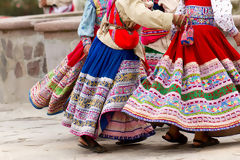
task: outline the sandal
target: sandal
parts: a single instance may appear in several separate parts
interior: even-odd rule
[[[192,144],[192,147],[195,148],[204,148],[204,147],[216,145],[220,143],[218,140],[219,139],[211,138],[213,137],[208,137],[208,138],[207,142],[204,142],[201,140],[194,139],[193,142],[196,142],[200,144],[198,145]]]
[[[79,146],[94,152],[98,153],[102,153],[107,151],[108,150],[104,147],[100,145],[99,145],[96,141],[94,145],[93,145],[87,140],[85,136],[81,136],[80,139],[80,144],[78,144]]]
[[[115,143],[118,145],[126,145],[135,143],[140,142],[147,139],[146,137],[140,137],[142,138],[138,138],[133,140],[120,140],[117,142]]]
[[[172,135],[168,132],[165,134],[167,135],[171,138],[169,139],[167,139],[166,136],[162,136],[163,139],[169,142],[173,143],[186,144],[188,140],[188,138],[182,134],[180,132],[180,136],[179,134],[178,138],[174,139]]]

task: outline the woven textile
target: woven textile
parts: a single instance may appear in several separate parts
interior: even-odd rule
[[[195,43],[191,46],[182,46],[180,41],[183,32],[177,32],[168,50],[163,57],[159,61],[153,73],[136,89],[123,109],[124,112],[136,118],[150,122],[161,122],[175,125],[185,130],[192,131],[223,131],[240,125],[240,94],[239,90],[240,80],[240,55],[229,43],[219,29],[211,25],[194,25],[194,37]]]
[[[130,119],[120,112],[122,108],[126,103],[128,99],[139,83],[139,59],[133,52],[133,50],[115,50],[108,47],[96,38],[94,41],[90,50],[89,55],[79,76],[71,96],[71,98],[66,110],[63,122],[63,125],[71,128],[72,133],[78,136],[87,135],[96,138],[107,128],[109,129],[102,136],[106,138],[123,139],[131,139],[138,138],[142,136],[151,136],[154,132],[151,126],[143,122],[137,122]],[[115,120],[115,125],[113,129],[108,125],[111,120]],[[118,127],[118,124],[126,127]],[[116,111],[120,114],[115,115]]]
[[[29,96],[30,101],[35,108],[40,109],[45,108],[43,107],[48,107],[48,111],[47,114],[49,115],[53,115],[59,113],[61,113],[65,108],[65,104],[67,104],[67,101],[70,95],[76,80],[78,76],[85,61],[85,58],[81,60],[73,55],[71,57],[77,58],[77,60],[74,59],[74,60],[76,64],[74,64],[68,59],[70,59],[71,52],[55,69],[51,71],[47,74],[45,76],[42,80],[39,81],[30,89]],[[79,48],[81,49],[74,53],[80,55],[81,51],[82,53],[82,48]],[[69,64],[73,64],[72,68]]]
[[[44,78],[36,83],[30,90],[29,95],[29,99],[33,106],[37,109],[41,109],[48,106],[48,110],[47,114],[50,115],[54,115],[60,113],[64,111],[68,102],[69,97],[72,91],[76,81],[79,75],[85,61],[86,60],[85,55],[83,51],[84,47],[82,41],[80,41],[73,51],[67,55],[61,63],[54,69],[47,74],[46,74]],[[95,25],[94,30],[95,34],[96,33],[99,27]]]

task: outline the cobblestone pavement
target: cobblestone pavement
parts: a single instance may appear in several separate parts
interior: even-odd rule
[[[162,140],[161,136],[166,132],[166,128],[158,128],[156,135],[139,144],[128,146],[119,146],[115,145],[115,141],[108,141],[100,139],[99,142],[107,147],[109,151],[107,153],[101,154],[92,153],[82,148],[77,145],[77,137],[69,133],[69,129],[62,126],[61,123],[62,114],[55,116],[46,116],[46,109],[40,110],[36,110],[29,104],[0,104],[0,160],[140,160],[138,159],[145,160],[240,160],[240,135],[232,136],[233,137],[220,138],[221,144],[217,146],[204,148],[205,149],[197,149],[191,148],[192,134],[187,134],[190,140],[187,145],[173,145]]]

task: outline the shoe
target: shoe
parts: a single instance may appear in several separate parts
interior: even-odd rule
[[[192,147],[195,148],[204,148],[204,147],[216,145],[220,143],[218,140],[219,139],[211,138],[213,137],[208,137],[208,138],[207,142],[204,142],[201,140],[194,139],[193,142],[196,142],[200,144],[198,145],[192,144]]]
[[[165,134],[167,135],[171,138],[169,139],[167,139],[166,136],[162,136],[163,139],[169,142],[173,143],[186,144],[188,140],[188,138],[182,134],[180,132],[180,134],[177,139],[174,139],[172,135],[168,132]]]
[[[85,144],[80,141],[79,140],[80,144],[77,144],[81,147],[84,148],[96,153],[103,153],[107,151],[108,150],[104,147],[98,144],[97,142],[93,145],[92,146],[90,142],[89,144],[89,141],[84,137],[86,136],[82,136],[80,137],[85,143],[87,144]]]

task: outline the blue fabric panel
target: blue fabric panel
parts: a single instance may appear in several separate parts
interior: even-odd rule
[[[139,60],[139,58],[135,55],[133,50],[116,50],[109,47],[104,44],[96,37],[92,44],[91,48],[90,48],[88,56],[84,65],[81,72],[87,74],[88,74],[94,77],[107,77],[113,79],[115,79],[115,77],[122,62],[122,61],[127,60]]]

